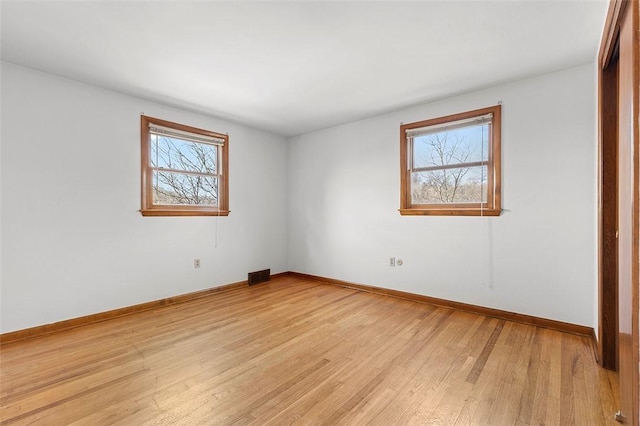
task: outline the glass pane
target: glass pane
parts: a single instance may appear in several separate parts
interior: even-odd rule
[[[469,126],[450,130],[445,129],[438,132],[415,137],[413,144],[413,156],[414,168],[429,167],[483,161],[488,161],[489,133],[489,123],[477,125],[471,124]]]
[[[192,175],[159,171],[153,171],[153,205],[191,205],[218,206],[218,178],[210,176]]]
[[[459,168],[455,168],[412,173],[411,191],[413,204],[437,204],[460,203],[473,203],[486,202],[487,192],[487,166],[476,166],[478,167]]]
[[[186,141],[176,138],[152,134],[151,137],[151,164],[153,167],[166,168],[195,172],[217,174],[217,152],[218,146],[201,143]]]

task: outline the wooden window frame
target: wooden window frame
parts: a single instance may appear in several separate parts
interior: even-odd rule
[[[428,215],[451,216],[500,216],[501,210],[501,104],[489,107],[465,112],[401,125],[400,133],[401,198],[399,211],[401,215]],[[437,125],[484,116],[492,113],[489,149],[487,163],[487,201],[482,203],[454,203],[432,204],[413,204],[411,190],[411,157],[413,153],[407,133],[408,130]],[[470,166],[466,162],[457,165]],[[472,165],[485,164],[481,163]]]
[[[141,115],[141,215],[146,216],[227,216],[229,212],[228,180],[229,182],[228,164],[229,140],[228,135],[201,129],[148,116]],[[154,169],[151,165],[150,158],[151,150],[149,124],[153,124],[180,131],[224,140],[224,144],[219,148],[218,195],[218,206],[186,205],[162,205],[153,203],[153,189],[152,178]]]

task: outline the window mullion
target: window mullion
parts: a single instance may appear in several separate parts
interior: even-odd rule
[[[484,166],[486,166],[490,163],[487,161],[478,161],[480,162],[459,163],[443,165],[434,166],[417,168],[414,168],[410,171],[415,172],[420,172],[440,170],[462,168],[466,168]]]
[[[180,174],[200,176],[217,177],[218,175],[217,173],[213,173],[199,172],[189,171],[181,169],[177,169],[161,167],[155,167],[151,166],[150,169],[154,171],[162,172],[166,172]]]

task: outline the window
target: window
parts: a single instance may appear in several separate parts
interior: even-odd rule
[[[497,105],[488,108],[412,123],[401,125],[401,203],[400,214],[405,215],[474,215],[499,216],[501,212],[500,197],[500,152],[501,106]]]
[[[142,165],[142,204],[141,213],[145,216],[165,216],[228,215],[228,136],[167,121],[141,115]]]

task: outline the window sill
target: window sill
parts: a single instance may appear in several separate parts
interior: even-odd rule
[[[461,208],[435,208],[429,209],[412,208],[408,209],[399,209],[400,215],[420,215],[443,216],[500,216],[502,211],[501,209],[490,209],[468,208],[469,209]]]
[[[225,210],[216,210],[197,208],[154,208],[150,209],[140,209],[142,216],[228,216],[231,211]]]

